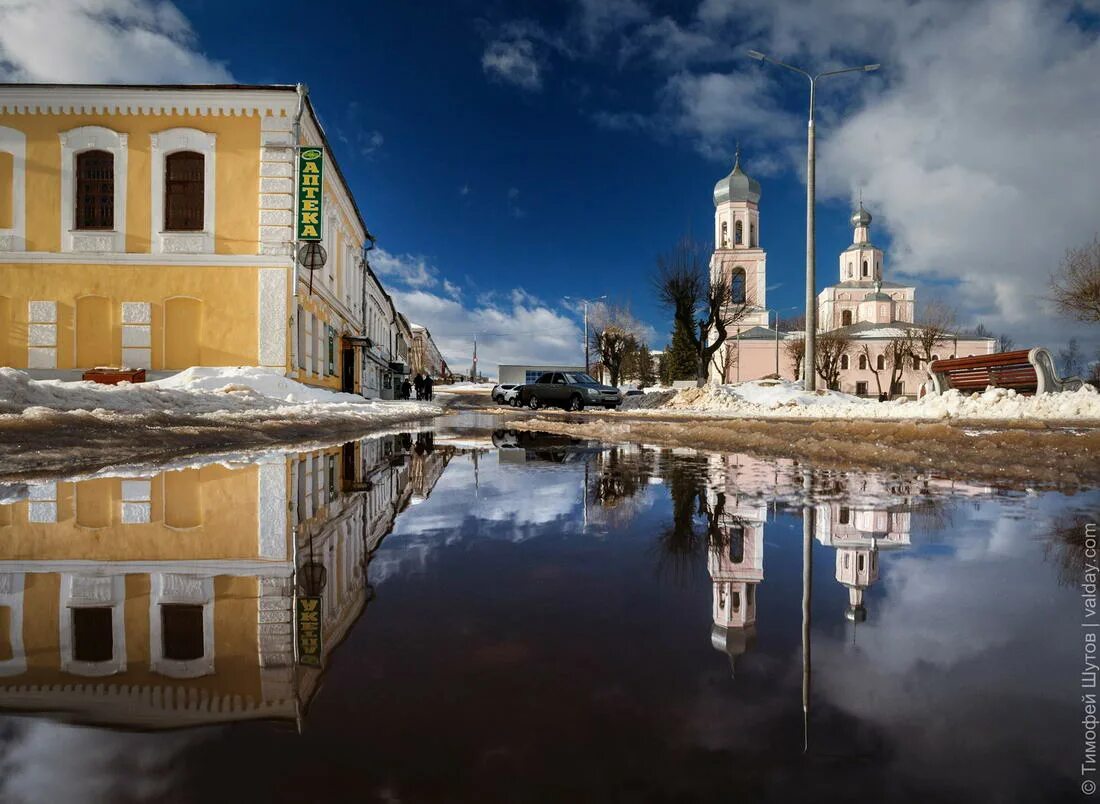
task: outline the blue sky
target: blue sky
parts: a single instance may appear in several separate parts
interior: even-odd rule
[[[768,306],[793,313],[803,296],[805,84],[798,77],[747,59],[750,46],[814,69],[882,61],[879,73],[839,77],[821,85],[819,116],[818,288],[835,281],[837,253],[851,240],[846,217],[859,189],[874,216],[873,241],[887,249],[887,278],[916,283],[919,299],[946,298],[969,326],[980,320],[1026,344],[1060,345],[1077,335],[1091,356],[1100,341],[1097,331],[1055,318],[1045,300],[1046,278],[1067,249],[1095,236],[1100,196],[1095,109],[1100,107],[1100,57],[1094,0],[1079,3],[1032,0],[849,0],[827,3],[804,0],[587,0],[325,3],[237,2],[130,0],[0,0],[0,78],[12,80],[305,82],[379,247],[374,263],[409,316],[431,327],[453,366],[467,366],[472,334],[481,331],[482,367],[519,360],[574,360],[581,354],[578,315],[563,297],[600,296],[628,304],[661,347],[670,327],[648,284],[656,256],[687,232],[708,240],[712,231],[712,186],[730,169],[735,142],[741,141],[743,167],[762,182],[761,243],[768,252]],[[314,40],[294,14],[321,22]]]

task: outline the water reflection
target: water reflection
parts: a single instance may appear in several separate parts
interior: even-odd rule
[[[1072,777],[1074,688],[1077,656],[1077,578],[1083,566],[1082,522],[1097,496],[1021,495],[936,478],[825,471],[795,461],[596,442],[472,426],[397,433],[322,449],[161,472],[34,485],[0,505],[0,708],[36,717],[6,721],[0,760],[0,797],[74,799],[91,790],[104,799],[350,796],[378,800],[615,800],[725,800],[734,790],[753,801],[860,795],[876,799],[983,796],[1030,801]],[[319,666],[305,665],[299,601],[319,597]],[[188,725],[214,728],[137,738],[120,731],[177,729]],[[74,755],[64,773],[54,772],[58,750]]]
[[[380,437],[309,452],[263,457],[252,465],[207,465],[139,477],[114,477],[32,485],[27,498],[0,507],[0,708],[18,711],[41,711],[71,722],[145,729],[165,729],[253,719],[298,720],[308,706],[327,661],[372,598],[367,564],[403,509],[427,498],[455,450],[436,446],[431,432]],[[305,667],[295,662],[294,599],[305,594],[320,596],[323,649],[319,667]]]

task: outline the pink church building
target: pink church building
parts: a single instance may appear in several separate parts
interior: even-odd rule
[[[710,367],[710,382],[733,383],[776,375],[788,379],[798,379],[785,343],[804,336],[799,332],[780,332],[773,326],[772,311],[767,306],[766,252],[761,244],[760,184],[742,171],[738,154],[732,172],[717,183],[714,189],[716,247],[710,262],[711,282],[724,277],[730,289],[730,305],[748,304],[747,314],[738,322]],[[853,241],[838,258],[838,282],[820,291],[817,297],[817,321],[818,333],[843,328],[851,341],[849,352],[841,357],[839,391],[865,396],[888,392],[892,366],[887,354],[891,342],[918,329],[915,287],[884,280],[884,254],[870,239],[871,214],[860,204],[852,216]],[[937,341],[932,359],[988,354],[995,351],[995,339],[960,335]],[[907,358],[893,393],[915,395],[928,377],[923,361]]]

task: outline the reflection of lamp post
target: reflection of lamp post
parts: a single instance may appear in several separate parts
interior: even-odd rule
[[[607,298],[606,294],[591,300],[581,298],[573,299],[568,296],[562,297],[567,301],[575,301],[583,304],[584,318],[584,342],[585,364],[585,373],[589,373],[589,344],[588,321],[588,309],[589,305]]]
[[[811,670],[811,641],[810,637],[812,578],[812,549],[814,525],[814,509],[811,503],[812,487],[812,474],[807,471],[804,475],[804,492],[807,496],[807,500],[803,507],[803,569],[802,602],[802,697],[804,740],[803,753],[808,752],[808,719],[810,696]]]
[[[805,364],[808,368],[804,373],[806,391],[815,391],[815,374],[814,370],[816,316],[815,301],[816,294],[815,261],[815,146],[814,107],[816,83],[820,78],[844,73],[861,71],[868,72],[879,69],[880,64],[872,64],[856,67],[827,71],[813,75],[801,69],[776,60],[758,51],[748,50],[748,56],[759,61],[766,61],[805,76],[810,82],[809,112],[807,142],[807,199],[806,228],[807,234],[806,263]]]

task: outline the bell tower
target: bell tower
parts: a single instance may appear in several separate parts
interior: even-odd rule
[[[881,282],[883,278],[883,251],[870,243],[869,230],[872,217],[860,200],[858,208],[852,215],[850,221],[853,228],[853,242],[840,256],[840,282],[861,282],[868,283]]]
[[[738,324],[741,330],[757,326],[767,326],[766,295],[766,253],[760,246],[759,202],[761,195],[759,182],[745,174],[740,165],[740,151],[738,147],[732,172],[717,182],[713,195],[715,209],[714,250],[710,265],[712,283],[724,278],[729,289],[729,303],[735,305],[748,304],[751,312]]]

